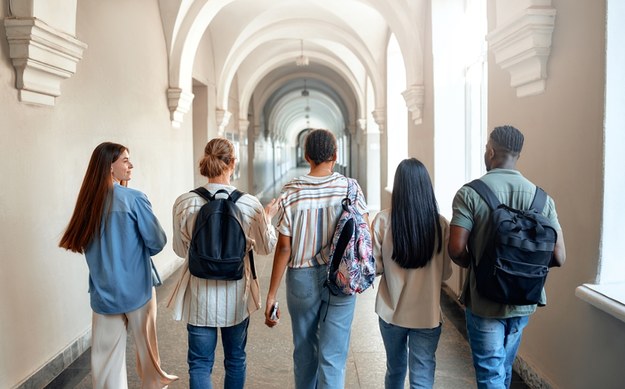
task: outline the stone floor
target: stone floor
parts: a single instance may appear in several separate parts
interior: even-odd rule
[[[246,387],[252,389],[282,389],[293,388],[292,347],[288,310],[283,309],[280,324],[273,328],[266,327],[260,310],[252,315],[248,334],[248,363]],[[378,327],[374,306],[376,290],[374,286],[359,296],[352,331],[345,387],[352,389],[375,389],[383,387],[385,368],[385,353]],[[437,362],[435,388],[442,389],[475,388],[473,368],[464,329],[464,319],[461,308],[443,291],[443,310],[445,317],[442,334],[436,356]],[[157,321],[160,353],[164,370],[181,378],[169,389],[188,388],[188,376],[186,360],[187,342],[185,324],[172,319],[170,310],[165,307],[166,300],[173,287],[178,276],[177,271],[157,290],[159,312]],[[89,353],[88,351],[46,388],[91,388],[91,376],[89,370]],[[256,259],[257,269],[262,291],[266,293],[270,278],[272,257],[258,255]],[[139,388],[140,384],[135,370],[134,345],[129,337],[127,356],[129,388]],[[213,375],[215,387],[223,387],[223,363],[216,363]],[[516,389],[527,388],[516,375],[512,387]],[[285,289],[283,284],[279,291],[279,301],[285,301]],[[216,361],[222,361],[222,353],[218,346]]]

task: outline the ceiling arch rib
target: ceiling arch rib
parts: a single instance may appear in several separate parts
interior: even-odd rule
[[[302,21],[297,19],[298,24],[286,23],[268,26],[262,30],[258,31],[250,38],[238,42],[231,50],[218,78],[217,87],[217,101],[221,108],[227,109],[229,89],[233,79],[240,66],[255,49],[265,43],[276,40],[279,42],[286,37],[298,35],[315,37],[311,40],[331,41],[337,42],[347,49],[343,56],[334,55],[330,52],[326,53],[327,58],[334,57],[334,61],[345,62],[346,53],[352,53],[364,69],[366,73],[372,80],[374,91],[381,91],[383,87],[383,78],[372,54],[368,50],[365,43],[333,25],[323,22],[311,20]],[[306,55],[313,59],[322,56],[322,53],[315,52],[306,50]],[[264,63],[258,57],[253,63]],[[364,89],[362,81],[358,83],[360,89]],[[350,67],[349,62],[344,65]],[[359,78],[363,80],[364,76]]]
[[[294,79],[299,79],[318,80],[326,85],[332,85],[331,90],[338,95],[344,106],[346,101],[356,101],[357,112],[363,112],[365,104],[365,98],[364,89],[360,86],[355,77],[348,68],[331,57],[319,56],[312,67],[327,65],[328,69],[335,75],[337,79],[333,79],[323,74],[328,74],[328,70],[320,71],[316,73],[308,72],[304,73],[300,70],[296,69],[291,73],[286,76],[275,78],[269,76],[272,70],[282,66],[295,66],[293,63],[293,56],[286,58],[274,58],[275,62],[271,61],[258,67],[258,72],[252,73],[248,79],[240,80],[239,84],[244,85],[240,96],[241,114],[246,113],[249,102],[253,93],[259,93],[259,101],[261,108],[274,91],[279,88],[282,84]],[[354,110],[346,112],[346,118],[354,118],[356,114]],[[266,87],[261,80],[270,79]]]

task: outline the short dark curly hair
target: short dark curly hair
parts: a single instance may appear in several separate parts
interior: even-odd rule
[[[335,136],[331,131],[324,129],[313,129],[307,134],[305,142],[305,153],[309,160],[317,165],[324,162],[332,161],[335,159],[337,151],[337,142]]]
[[[494,128],[490,135],[490,139],[495,143],[502,149],[507,152],[513,155],[519,155],[523,147],[524,141],[524,136],[519,130],[512,126],[508,125],[502,125]]]

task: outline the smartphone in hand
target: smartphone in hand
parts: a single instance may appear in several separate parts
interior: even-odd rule
[[[277,321],[278,319],[278,302],[275,302],[272,306],[270,313],[270,319],[273,321]]]

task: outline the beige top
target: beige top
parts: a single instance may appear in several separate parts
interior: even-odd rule
[[[393,244],[390,220],[390,209],[385,209],[377,214],[372,224],[373,254],[376,260],[377,273],[382,275],[379,286],[376,301],[376,312],[383,321],[406,328],[436,328],[442,321],[442,315],[440,305],[440,297],[442,282],[450,277],[452,272],[451,261],[447,249],[447,244],[449,237],[449,222],[441,215],[440,219],[444,240],[440,253],[436,253],[436,248],[432,259],[424,268],[410,269],[403,269],[392,260]]]
[[[197,213],[206,201],[195,193],[190,192],[179,196],[173,207],[173,248],[176,254],[185,259],[178,282],[168,302],[168,307],[173,309],[174,320],[184,320],[194,326],[229,327],[240,323],[261,306],[258,281],[252,278],[248,256],[245,260],[245,275],[241,280],[231,281],[201,279],[191,275],[188,266],[188,252]],[[257,198],[246,193],[236,203],[241,212],[243,229],[254,251],[262,255],[267,255],[274,249],[277,241],[275,229],[266,218],[263,207]],[[204,186],[209,192],[214,193],[220,189],[225,189],[230,193],[235,189],[232,185],[208,184]]]

